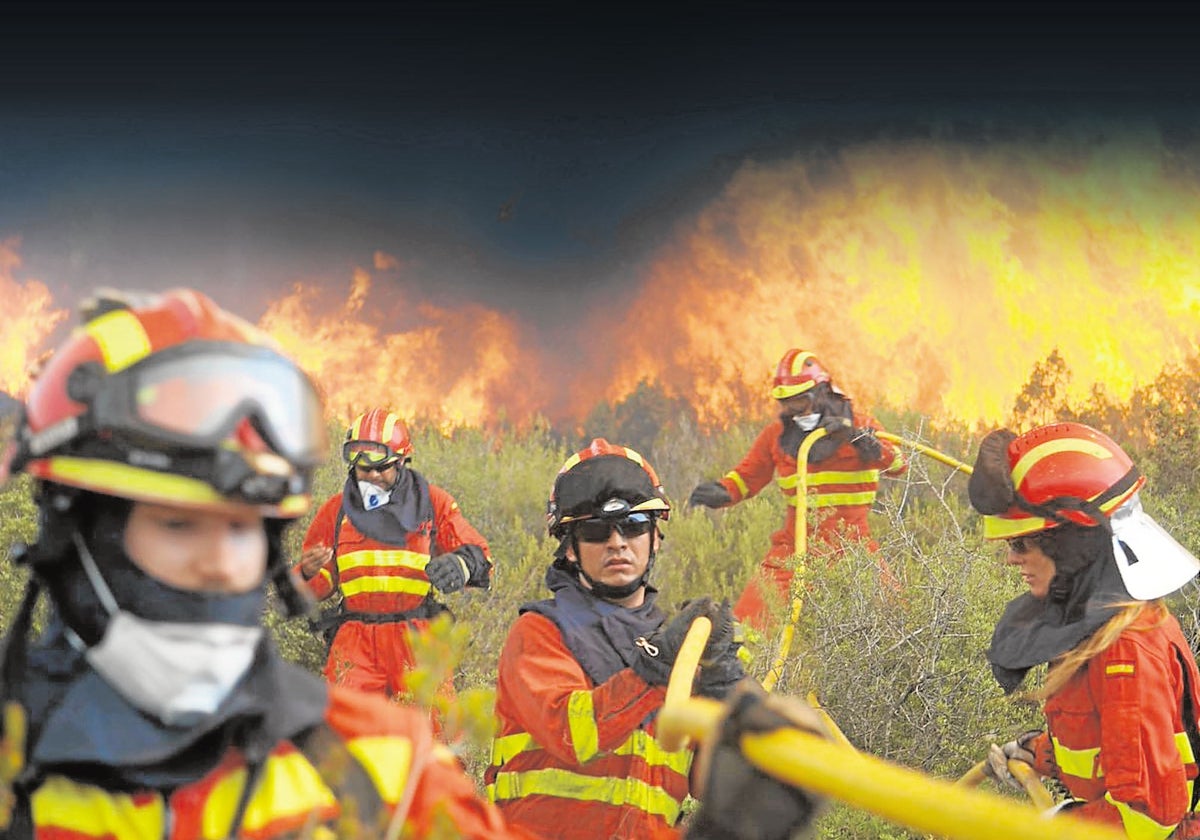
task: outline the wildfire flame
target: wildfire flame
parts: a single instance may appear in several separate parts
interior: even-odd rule
[[[66,316],[66,311],[53,309],[49,289],[37,280],[18,281],[14,276],[14,271],[20,268],[19,240],[14,238],[0,241],[0,298],[3,302],[4,325],[0,335],[0,391],[16,397],[23,396],[29,385],[31,372],[40,356],[42,343]]]
[[[943,142],[863,144],[820,156],[744,165],[717,198],[684,223],[647,265],[625,312],[607,301],[571,325],[587,375],[558,374],[566,365],[532,341],[534,318],[503,314],[473,302],[437,305],[381,276],[403,270],[403,261],[381,252],[339,292],[333,283],[298,285],[270,305],[260,322],[326,391],[329,410],[343,420],[370,406],[383,404],[440,424],[492,425],[501,415],[518,422],[537,413],[551,420],[580,419],[600,401],[618,402],[645,380],[690,403],[708,425],[772,412],[767,387],[777,361],[790,346],[814,350],[842,388],[868,409],[878,401],[933,417],[1002,422],[1034,365],[1057,349],[1072,373],[1070,397],[1083,399],[1097,382],[1116,400],[1196,353],[1200,311],[1200,177],[1190,157],[1145,134],[1134,138],[972,145]],[[7,320],[0,346],[0,388],[19,394],[25,386],[24,371],[63,313],[54,309],[42,283],[14,280],[17,242],[0,243],[0,286]]]

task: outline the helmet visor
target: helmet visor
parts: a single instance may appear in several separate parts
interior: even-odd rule
[[[399,460],[399,455],[387,445],[378,441],[364,440],[352,440],[344,443],[342,450],[342,456],[345,461],[352,466],[359,466],[382,467]]]
[[[159,352],[116,374],[104,385],[92,407],[97,427],[141,435],[159,442],[194,448],[213,448],[230,436],[243,418],[253,418],[263,436],[276,452],[294,464],[315,465],[323,456],[326,438],[321,399],[309,378],[289,360],[267,348],[218,342],[184,344]]]

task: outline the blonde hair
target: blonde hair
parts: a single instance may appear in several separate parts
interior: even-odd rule
[[[1121,610],[1091,636],[1059,658],[1051,662],[1044,681],[1040,687],[1026,695],[1029,699],[1044,701],[1058,692],[1089,661],[1112,645],[1142,614],[1144,610],[1152,614],[1154,620],[1152,624],[1137,631],[1152,629],[1166,620],[1169,614],[1165,605],[1161,600],[1148,601],[1133,601],[1116,604]]]

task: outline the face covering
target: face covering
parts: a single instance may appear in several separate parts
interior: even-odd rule
[[[390,491],[382,490],[370,482],[366,481],[358,481],[358,486],[363,502],[364,509],[368,511],[374,510],[388,504],[390,497]]]
[[[803,415],[792,417],[793,422],[803,431],[810,432],[816,429],[820,421],[822,415],[819,413]]]
[[[215,712],[251,666],[263,632],[263,627],[213,622],[179,622],[147,620],[120,608],[82,538],[76,532],[74,539],[83,569],[109,617],[102,639],[95,645],[87,648],[75,637],[76,646],[81,648],[89,664],[130,703],[169,725],[187,725]]]

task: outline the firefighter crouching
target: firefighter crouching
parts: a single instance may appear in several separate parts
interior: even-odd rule
[[[1045,731],[1029,731],[991,750],[984,771],[1001,781],[1013,783],[1006,763],[1013,758],[1028,762],[1041,775],[1059,778],[1071,796],[1055,808],[1123,829],[1134,840],[1200,837],[1195,811],[1200,697],[1200,673],[1179,624],[1161,599],[1188,583],[1200,570],[1200,562],[1142,510],[1139,494],[1145,480],[1126,453],[1107,435],[1080,423],[1055,423],[1017,435],[1005,429],[990,433],[982,442],[969,485],[970,503],[984,518],[984,537],[1007,542],[1006,563],[1018,568],[1029,591],[1010,602],[996,627],[987,657],[1004,692],[1015,692],[1032,666],[1050,663],[1044,682],[1033,696],[1044,701]]]

